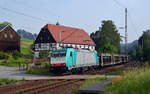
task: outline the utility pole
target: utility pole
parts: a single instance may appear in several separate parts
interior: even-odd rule
[[[128,42],[127,37],[128,39],[127,28],[127,8],[125,8],[125,54],[128,55]]]

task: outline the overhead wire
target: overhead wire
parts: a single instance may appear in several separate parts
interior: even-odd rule
[[[135,30],[133,30],[136,34],[138,36],[136,27],[132,19],[131,14],[128,9],[128,13],[130,24],[131,22],[132,28]],[[127,9],[127,7],[118,1],[117,0],[113,0],[116,4],[125,9],[126,7]]]
[[[26,24],[22,25],[24,24],[14,24],[11,26],[16,27],[21,27],[17,29],[25,29],[25,27],[27,31],[32,31],[30,30],[35,31],[39,31],[39,29],[37,28],[31,27],[30,25]],[[7,17],[8,13],[6,16],[5,12],[1,13],[4,15],[1,15],[1,18],[4,18],[5,16],[5,21],[10,21],[11,18],[8,16]],[[27,25],[28,25],[28,26],[27,27]]]
[[[113,0],[116,4],[123,8],[126,8],[126,6],[119,2],[120,1],[114,0]]]
[[[20,15],[31,18],[35,20],[38,20],[44,22],[50,22],[48,20],[41,18],[29,15],[21,12],[15,11],[11,9],[3,7],[0,6],[0,10],[1,8],[2,10],[14,13]]]
[[[136,27],[137,28],[134,23],[130,13],[129,11],[128,14],[130,20],[129,20],[132,26],[132,28],[135,30],[133,30],[136,34],[138,36],[137,31]]]

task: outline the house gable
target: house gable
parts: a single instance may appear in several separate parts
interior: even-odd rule
[[[51,34],[48,29],[44,28],[46,29],[41,29],[41,30],[37,37],[35,41],[35,44],[42,43],[56,43],[56,42]]]
[[[19,41],[21,37],[19,36],[11,26],[8,26],[4,27],[2,30],[1,28],[0,36],[0,40],[7,41]]]

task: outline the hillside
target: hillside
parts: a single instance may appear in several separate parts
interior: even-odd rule
[[[136,50],[135,49],[138,44],[138,40],[136,40],[130,43],[128,43],[128,52],[132,50]],[[125,48],[125,44],[120,44],[121,53],[122,52],[124,52]]]
[[[26,38],[21,38],[21,53],[25,55],[32,55],[30,54],[34,52],[32,50],[31,47],[32,43],[33,45],[33,40],[25,39]]]

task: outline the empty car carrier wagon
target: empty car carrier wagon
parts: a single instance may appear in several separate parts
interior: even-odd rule
[[[98,56],[97,51],[93,51],[80,49],[68,48],[64,49],[56,49],[52,51],[51,57],[51,61],[50,70],[55,73],[70,71],[76,71],[74,72],[81,71],[84,69],[91,67],[95,67],[99,65],[99,60]]]

